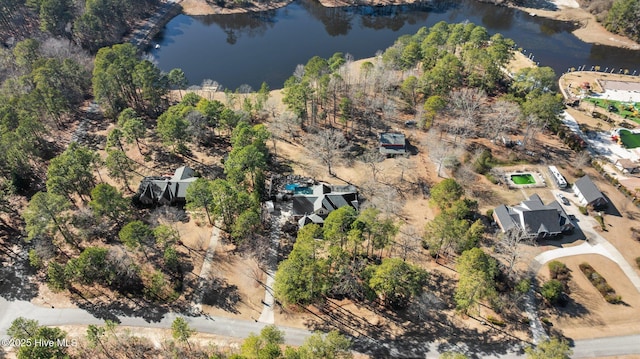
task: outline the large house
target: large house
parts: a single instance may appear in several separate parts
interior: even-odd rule
[[[293,195],[292,199],[293,203],[292,208],[293,217],[298,219],[299,226],[302,227],[307,224],[312,223],[322,225],[330,212],[344,206],[350,206],[358,210],[359,208],[357,191],[355,186],[349,185],[344,186],[321,183],[310,187]]]
[[[596,186],[593,182],[588,176],[585,176],[577,180],[576,180],[573,186],[573,190],[581,204],[584,206],[590,206],[596,208],[606,206],[608,202],[606,198],[600,190]]]
[[[405,135],[400,133],[380,133],[380,141],[379,150],[381,154],[386,155],[402,155],[406,153],[406,142]]]
[[[173,176],[159,176],[145,177],[141,182],[138,191],[140,201],[145,204],[154,204],[169,205],[178,202],[185,202],[186,192],[189,185],[197,179],[194,169],[183,166],[176,169]]]
[[[570,232],[574,227],[569,217],[561,205],[557,201],[553,201],[549,204],[545,205],[536,193],[528,199],[515,206],[500,205],[494,209],[493,218],[503,232],[516,228],[523,230],[529,238],[540,238],[561,235],[559,234]]]

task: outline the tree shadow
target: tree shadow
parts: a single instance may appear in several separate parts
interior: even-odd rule
[[[202,303],[208,305],[219,308],[231,313],[237,314],[241,313],[237,310],[236,306],[241,300],[237,285],[229,284],[224,278],[211,278],[206,281],[200,290],[202,291]]]
[[[554,310],[559,317],[563,317],[574,318],[583,317],[591,312],[588,309],[573,298],[569,295],[564,294],[559,304],[553,307]]]
[[[149,322],[157,322],[161,321],[165,314],[169,312],[169,307],[156,304],[143,299],[135,298],[126,298],[119,300],[113,300],[109,298],[99,299],[89,299],[84,296],[82,292],[72,287],[70,289],[72,302],[80,308],[85,310],[97,318],[105,320],[111,320],[115,322],[120,323],[118,316],[135,317],[140,317]]]
[[[20,243],[13,243],[21,240],[21,236],[17,235],[7,235],[1,244],[0,251],[0,261],[2,264],[0,268],[0,292],[3,297],[8,300],[22,300],[29,301],[37,296],[39,291],[38,286],[31,278],[35,275],[35,270],[30,266],[28,258],[28,250]]]
[[[453,292],[437,292],[431,288],[455,288],[452,286],[442,285],[442,281],[453,281],[445,275],[437,275],[431,279],[425,291],[433,297],[425,305],[420,305],[414,300],[405,309],[391,310],[382,307],[376,302],[358,303],[359,307],[377,314],[372,317],[356,313],[329,298],[323,305],[316,306],[314,310],[302,308],[312,315],[305,323],[311,330],[327,331],[336,329],[352,337],[352,349],[374,357],[426,357],[435,346],[426,343],[441,342],[437,347],[439,352],[458,348],[458,343],[463,343],[466,348],[465,353],[471,357],[480,358],[490,355],[500,355],[522,350],[523,342],[510,334],[508,330],[487,325],[489,330],[480,330],[461,325],[457,317],[444,312],[443,309],[453,308]]]

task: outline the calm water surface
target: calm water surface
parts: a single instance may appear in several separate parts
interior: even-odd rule
[[[173,68],[183,68],[191,85],[196,85],[207,79],[215,80],[227,88],[235,89],[246,83],[256,90],[264,80],[273,88],[280,88],[298,64],[305,64],[308,59],[316,55],[327,58],[336,52],[351,53],[356,59],[374,56],[376,51],[386,49],[401,35],[415,33],[421,26],[429,27],[440,21],[452,23],[467,21],[486,27],[491,34],[500,33],[512,39],[529,53],[533,53],[534,60],[542,66],[551,66],[559,74],[571,67],[600,65],[603,71],[606,67],[640,72],[640,51],[636,51],[584,43],[571,34],[574,24],[530,16],[524,12],[469,0],[454,2],[433,2],[421,5],[379,7],[325,8],[314,0],[299,0],[284,8],[255,14],[217,15],[191,17],[180,15],[171,20],[157,39],[160,48],[150,50],[162,70],[167,71]]]

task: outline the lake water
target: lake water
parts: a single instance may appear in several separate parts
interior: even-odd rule
[[[455,3],[438,1],[417,5],[378,7],[326,8],[313,0],[299,0],[283,8],[262,13],[246,14],[197,16],[179,15],[169,22],[156,41],[161,47],[149,50],[163,71],[168,71],[173,68],[182,68],[191,84],[196,86],[206,79],[215,80],[226,88],[235,89],[246,83],[256,90],[264,80],[273,88],[280,88],[298,64],[305,64],[308,59],[316,55],[327,58],[336,52],[350,53],[356,59],[374,56],[376,51],[386,49],[401,35],[415,33],[421,26],[429,27],[440,21],[452,23],[468,21],[486,27],[491,34],[500,33],[512,39],[542,66],[550,66],[559,74],[572,67],[600,65],[602,69],[627,69],[640,75],[640,51],[629,50],[584,43],[571,34],[574,24],[536,17],[510,8],[495,6],[473,0],[463,0]]]

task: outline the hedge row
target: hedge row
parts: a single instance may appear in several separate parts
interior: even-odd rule
[[[621,296],[617,295],[615,291],[599,273],[595,271],[593,267],[587,263],[583,263],[579,265],[580,270],[582,271],[592,284],[601,294],[608,303],[615,304],[619,304],[623,302]]]

